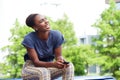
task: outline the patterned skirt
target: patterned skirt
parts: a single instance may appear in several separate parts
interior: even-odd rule
[[[68,68],[60,69],[51,67],[47,68],[43,67],[35,67],[32,61],[31,60],[27,60],[23,66],[22,72],[22,76],[23,80],[53,80],[61,76],[62,76],[62,80],[74,80],[74,67],[72,63],[71,62]]]

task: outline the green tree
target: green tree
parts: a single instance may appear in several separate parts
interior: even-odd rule
[[[0,63],[0,71],[2,71],[4,66],[5,66],[5,63],[1,62],[3,63]],[[0,78],[3,78],[5,76],[3,74],[5,73],[1,72],[0,74]]]
[[[59,30],[63,35],[65,39],[65,44],[62,46],[67,46],[65,47],[75,45],[77,44],[77,39],[75,35],[75,32],[74,31],[72,21],[71,23],[66,15],[65,14],[62,18],[55,21],[49,19],[50,21],[51,26],[53,30]]]
[[[2,48],[2,51],[7,51],[10,53],[6,56],[6,60],[4,66],[3,64],[3,68],[2,73],[6,75],[5,77],[12,78],[14,78],[19,77],[17,78],[21,77],[21,70],[24,62],[23,55],[24,55],[26,50],[25,50],[21,44],[21,42],[23,39],[25,34],[30,33],[28,32],[32,31],[32,29],[27,27],[28,26],[23,25],[22,27],[20,24],[18,21],[19,20],[16,20],[14,25],[12,29],[10,30],[11,34],[11,37],[9,39],[10,44]]]
[[[77,45],[73,46],[67,47],[67,49],[65,48],[63,49],[63,53],[67,60],[72,62],[74,64],[75,68],[75,75],[84,75],[88,73],[88,67],[92,65],[94,61],[95,54],[94,53],[94,48],[90,45],[82,45],[76,46]],[[86,68],[86,72],[85,70]]]
[[[113,0],[111,0],[110,3],[110,4],[109,8],[103,11],[101,15],[101,18],[97,20],[93,26],[97,28],[98,30],[98,32],[99,38],[98,38],[94,40],[96,42],[95,49],[98,51],[96,52],[100,54],[96,55],[98,56],[96,61],[98,61],[95,63],[99,63],[101,65],[103,73],[109,72],[113,74],[113,76],[117,77],[115,78],[120,78],[120,69],[119,71],[120,67],[120,10],[117,10],[115,3]]]

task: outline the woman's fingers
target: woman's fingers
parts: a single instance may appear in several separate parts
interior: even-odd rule
[[[56,60],[59,62],[63,63],[65,61],[63,60]]]
[[[69,67],[69,64],[64,64],[64,68],[65,68]]]
[[[57,61],[53,63],[55,64],[54,65],[55,67],[60,69],[64,67],[64,63],[63,65],[62,62]]]
[[[64,66],[65,65],[61,62],[57,62],[58,65]]]
[[[59,68],[60,69],[69,67],[69,64],[62,64],[64,63],[60,60],[58,61],[56,61],[55,64],[56,68]]]
[[[69,63],[68,65],[67,63],[66,68],[69,67]]]

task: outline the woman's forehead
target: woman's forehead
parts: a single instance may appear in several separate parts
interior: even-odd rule
[[[35,19],[36,20],[40,20],[46,18],[44,15],[40,15],[40,14],[36,16]]]
[[[44,15],[39,15],[40,19],[46,18],[46,16]]]

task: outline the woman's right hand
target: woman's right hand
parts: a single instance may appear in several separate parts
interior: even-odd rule
[[[58,60],[54,62],[53,61],[53,66],[60,69],[64,68],[64,63],[63,65],[62,61]]]

